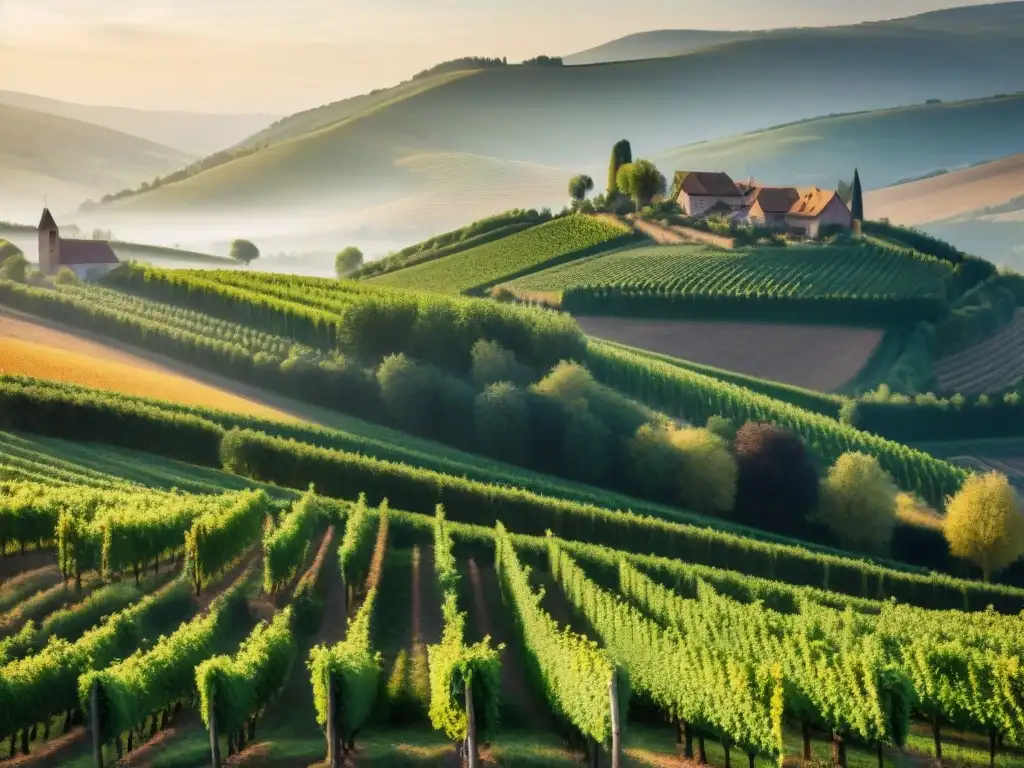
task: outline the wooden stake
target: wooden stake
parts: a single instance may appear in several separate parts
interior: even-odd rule
[[[328,763],[331,768],[340,768],[340,747],[338,731],[336,698],[333,678],[328,671],[327,678],[328,711],[327,717]]]
[[[619,707],[617,689],[617,672],[613,671],[610,679],[609,688],[609,698],[611,710],[611,768],[621,768],[621,728]]]
[[[214,709],[213,701],[209,701],[209,709],[208,714],[210,743],[212,764],[213,768],[221,768],[221,757],[220,753],[218,727]]]
[[[465,690],[467,721],[466,756],[467,768],[478,768],[479,764],[479,756],[476,731],[475,714],[472,685],[470,681],[466,683]]]
[[[103,761],[102,746],[100,730],[100,724],[99,689],[98,681],[94,681],[90,693],[90,723],[92,734],[92,747],[94,764],[95,768],[103,768]]]

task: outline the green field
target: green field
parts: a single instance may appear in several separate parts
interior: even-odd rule
[[[607,247],[628,236],[630,230],[601,220],[580,215],[572,215],[490,243],[427,263],[400,270],[368,281],[375,285],[448,293],[463,293],[473,291]]]
[[[896,252],[873,248],[818,246],[767,247],[727,252],[714,250],[703,246],[653,246],[619,252],[538,272],[511,282],[512,290],[551,292],[563,292],[570,289],[617,288],[683,296],[693,295],[708,296],[801,298],[858,297],[945,297],[945,281],[951,273],[949,266],[933,260],[916,259]]]

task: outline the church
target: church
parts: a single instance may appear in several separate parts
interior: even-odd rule
[[[43,212],[38,228],[38,259],[40,271],[45,275],[53,275],[62,267],[66,267],[73,271],[81,280],[101,277],[119,265],[119,260],[108,242],[103,241],[61,238],[59,229],[50,211],[47,207]]]

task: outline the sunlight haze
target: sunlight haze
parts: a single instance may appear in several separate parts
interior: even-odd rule
[[[688,0],[652,0],[622,13],[611,0],[522,0],[515,2],[456,0],[348,0],[342,3],[325,0],[145,0],[0,0],[0,88],[88,104],[217,112],[269,112],[281,115],[396,83],[429,66],[460,55],[507,56],[511,62],[540,54],[565,55],[635,32],[663,28],[738,29],[835,24],[908,15],[950,5],[939,0],[868,1],[856,4],[800,1],[769,3],[740,0],[721,10]]]

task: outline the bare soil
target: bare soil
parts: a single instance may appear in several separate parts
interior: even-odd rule
[[[576,320],[588,335],[668,355],[685,360],[823,392],[834,391],[852,379],[866,363],[884,335],[883,330],[846,327],[761,323],[723,322],[577,316]]]
[[[963,351],[936,361],[933,367],[941,390],[969,394],[978,394],[997,391],[1024,375],[1024,310],[1018,310],[1012,322],[993,336]]]
[[[48,548],[41,550],[31,550],[22,555],[18,553],[8,554],[0,559],[0,584],[4,584],[11,578],[19,574],[49,566],[56,566],[56,553]]]

